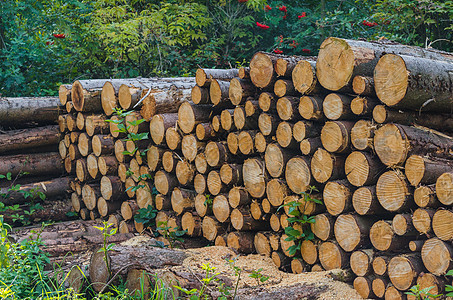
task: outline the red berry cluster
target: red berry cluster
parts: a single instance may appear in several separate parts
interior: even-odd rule
[[[65,38],[65,34],[54,34],[52,35],[56,38]]]
[[[372,23],[365,20],[363,22],[362,20],[362,24],[365,26],[372,27],[379,25],[375,22],[372,22]]]

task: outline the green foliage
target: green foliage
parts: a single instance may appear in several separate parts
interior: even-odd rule
[[[405,292],[405,294],[414,296],[416,300],[434,299],[442,296],[442,294],[432,294],[428,292],[434,287],[432,286],[427,288],[421,289],[420,288],[419,284],[416,285],[411,287],[408,292]]]
[[[301,201],[292,201],[280,206],[279,210],[285,207],[288,207],[288,214],[289,216],[288,221],[291,226],[285,227],[285,233],[288,237],[284,240],[289,241],[293,241],[296,243],[294,245],[290,246],[287,250],[290,255],[294,255],[300,248],[303,240],[310,240],[314,239],[314,235],[311,229],[310,223],[311,224],[315,222],[314,216],[308,216],[302,213],[302,211],[305,211],[305,207],[309,202],[313,202],[319,204],[323,204],[321,201],[312,197],[312,193],[318,191],[314,186],[310,186],[307,192],[300,193],[302,197]]]
[[[253,270],[249,277],[254,278],[257,280],[257,284],[263,283],[269,279],[269,276],[265,276],[262,274],[261,273],[263,269],[261,268],[257,270]]]
[[[176,288],[181,291],[188,296],[188,299],[193,300],[210,299],[209,295],[205,294],[207,286],[213,282],[217,282],[220,280],[216,277],[220,275],[220,273],[215,272],[216,268],[215,267],[211,267],[209,263],[205,264],[202,264],[202,268],[205,272],[205,276],[201,279],[202,285],[200,289],[196,289],[196,288],[190,290],[186,290],[188,289],[177,286],[173,286]]]
[[[161,221],[163,222],[158,222],[157,226],[157,230],[164,236],[165,240],[166,238],[169,242],[169,246],[172,250],[174,248],[175,242],[184,242],[183,238],[181,238],[186,232],[187,234],[187,230],[181,230],[180,231],[178,227],[172,227],[168,226],[168,222],[166,221]]]
[[[144,228],[147,228],[156,225],[155,223],[155,219],[157,215],[157,210],[155,209],[150,205],[147,206],[149,207],[139,209],[137,213],[134,217],[134,220],[139,223],[143,224]]]
[[[99,254],[100,252],[104,253],[104,260],[106,264],[108,271],[109,269],[110,276],[112,276],[111,272],[110,263],[108,256],[108,252],[113,248],[114,244],[112,243],[108,244],[108,238],[116,234],[117,230],[117,228],[115,228],[108,230],[113,224],[106,222],[108,221],[103,221],[102,225],[104,225],[102,227],[98,226],[94,226],[94,227],[102,232],[103,238],[103,247],[101,247],[98,251]]]

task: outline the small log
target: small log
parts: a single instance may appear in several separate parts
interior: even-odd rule
[[[274,91],[275,95],[279,97],[292,96],[297,95],[298,93],[295,88],[292,81],[288,79],[280,79],[275,82],[274,87]]]
[[[247,116],[246,108],[238,106],[234,110],[233,116],[234,122],[234,127],[239,130],[243,130],[256,129],[258,128],[258,113],[253,114],[255,113],[254,112],[249,116]],[[251,109],[254,110],[253,104]],[[252,103],[251,101],[246,102],[248,103]]]
[[[97,202],[97,212],[98,210],[100,216],[105,217],[117,211],[121,206],[121,202],[115,201],[117,202],[111,201],[106,201],[104,198],[100,197]]]
[[[400,290],[404,291],[410,289],[415,282],[417,277],[423,270],[423,266],[422,262],[420,258],[416,256],[403,256],[399,256],[393,257],[390,261],[388,265],[388,275],[390,280],[395,287]]]
[[[233,249],[239,252],[240,253],[248,254],[254,252],[254,233],[250,232],[230,232],[227,237],[227,243],[228,247]]]
[[[97,157],[93,154],[89,154],[86,160],[86,168],[88,173],[92,179],[99,179],[101,176],[101,174],[100,174],[97,162]]]
[[[201,123],[196,126],[196,136],[199,141],[208,141],[213,139],[217,137],[216,133],[213,128],[211,123]]]
[[[63,84],[59,86],[59,98],[61,105],[65,106],[64,105],[68,102],[66,101],[71,101],[71,93],[72,85],[68,84]]]
[[[369,245],[369,234],[371,226],[372,226],[373,220],[365,217],[362,217],[351,214],[345,214],[339,216],[336,221],[334,227],[334,231],[336,240],[342,249],[348,252],[350,252],[358,249],[358,247],[365,247]]]
[[[265,160],[266,168],[270,175],[275,178],[280,177],[283,173],[285,169],[287,163],[290,159],[293,154],[289,150],[285,149],[274,143],[275,144],[269,144],[266,148],[265,157],[264,155]]]
[[[165,195],[169,195],[174,189],[174,188],[178,186],[178,181],[173,175],[161,170],[158,170],[154,176],[154,185],[157,191],[161,194]]]
[[[436,194],[435,185],[430,185],[426,186],[420,186],[414,190],[414,201],[419,207],[424,208],[430,207],[431,208],[435,208],[439,207],[441,203],[438,200]]]
[[[353,284],[354,289],[355,289],[360,296],[364,299],[371,299],[375,297],[375,295],[372,288],[372,282],[373,282],[371,278],[359,276],[354,279]]]
[[[353,122],[345,121],[330,121],[326,122],[321,131],[321,141],[325,149],[330,152],[337,153],[346,153],[350,151],[351,139],[350,134],[354,124]]]
[[[293,129],[293,136],[295,140],[299,142],[306,138],[318,137],[321,133],[322,126],[319,126],[319,125],[309,121],[299,121],[294,124]]]
[[[319,252],[319,260],[322,266],[325,270],[329,270],[345,268],[349,262],[349,254],[343,251],[336,243],[332,242],[322,242],[318,248]]]
[[[103,198],[110,201],[119,201],[124,199],[126,195],[124,193],[124,185],[121,181],[119,177],[113,176],[104,176],[101,178],[100,185],[100,190]]]
[[[203,193],[207,192],[207,186],[206,182],[207,180],[207,176],[199,173],[195,175],[194,180],[194,187],[195,191],[199,194],[203,194]]]
[[[207,215],[212,215],[212,205],[208,205],[207,202],[209,195],[202,194],[198,194],[195,198],[195,207],[197,214],[201,217],[203,217]]]
[[[335,121],[338,120],[345,120],[355,117],[351,110],[351,105],[352,97],[341,94],[334,93],[330,93],[324,98],[323,105],[323,112],[327,119]]]
[[[255,234],[254,241],[254,247],[256,250],[258,254],[270,257],[271,253],[271,247],[270,245],[268,236],[269,236],[273,234],[269,232],[258,232]]]
[[[285,148],[294,149],[298,148],[298,144],[296,140],[293,137],[293,129],[295,125],[292,123],[285,122],[281,122],[278,126],[276,132],[276,138],[279,145]]]
[[[302,117],[303,118],[307,120],[311,120],[315,121],[324,119],[323,108],[323,99],[317,96],[303,96],[300,98],[299,107],[299,113]]]
[[[223,235],[226,231],[225,227],[220,223],[213,218],[208,216],[204,216],[202,224],[203,235],[206,239],[210,241],[214,241],[218,235]]]
[[[221,180],[220,173],[218,170],[213,170],[208,173],[206,184],[209,192],[214,196],[218,195],[222,193],[226,193],[228,189],[228,187],[224,184],[223,184]]]
[[[413,224],[412,216],[409,214],[397,214],[393,217],[392,224],[392,228],[395,233],[400,236],[409,235],[414,235],[415,231],[415,224]]]
[[[160,211],[165,210],[170,210],[171,208],[171,197],[167,195],[158,194],[155,198],[155,205],[156,209]]]
[[[453,214],[450,210],[444,209],[441,209],[437,210],[432,219],[432,227],[435,235],[440,239],[444,241],[449,241],[453,239]]]
[[[165,137],[166,143],[169,149],[174,151],[175,150],[179,150],[181,147],[181,135],[177,129],[173,127],[171,127],[167,129],[165,133]]]
[[[232,132],[228,134],[227,139],[227,143],[229,152],[234,155],[238,155],[239,153],[239,146],[238,133],[236,132]]]
[[[436,159],[432,159],[418,155],[411,155],[407,160],[405,164],[405,173],[409,182],[414,186],[418,186],[420,184],[432,184],[436,182],[436,180],[442,184],[442,179],[438,179],[443,173],[453,171],[453,164],[450,160]]]
[[[250,68],[248,67],[240,67],[238,70],[238,77],[242,79],[249,79],[250,77]]]
[[[165,134],[167,129],[171,127],[175,127],[178,119],[178,113],[168,113],[166,114],[157,114],[153,116],[149,124],[149,129],[151,137],[153,141],[157,146],[163,143],[165,139]]]
[[[373,249],[361,249],[363,250],[358,250],[353,252],[350,257],[350,263],[351,269],[354,273],[355,275],[360,276],[367,276],[373,273],[372,266],[372,262],[375,254]]]
[[[320,183],[324,183],[329,180],[333,180],[345,177],[344,169],[344,165],[345,157],[333,154],[321,148],[319,148],[313,155],[311,162],[311,172],[313,177],[316,181]]]
[[[196,85],[192,88],[191,93],[191,99],[194,104],[207,104],[211,103],[210,100],[209,94],[209,90],[208,88],[204,88],[197,85]]]
[[[227,80],[231,80],[232,78],[237,77],[239,73],[239,69],[204,69],[198,68],[200,69],[197,69],[195,78],[196,82],[199,87],[208,87],[211,83],[213,79]]]
[[[220,170],[220,177],[223,183],[227,185],[240,185],[243,183],[242,176],[242,165],[236,164],[223,164]]]
[[[190,162],[192,162],[195,160],[196,156],[199,152],[203,152],[206,144],[204,142],[198,141],[194,134],[191,134],[183,136],[181,143],[181,149],[182,153],[186,159]]]
[[[314,217],[315,221],[315,222],[310,224],[312,232],[314,233],[316,237],[317,237],[323,241],[327,241],[329,239],[333,237],[334,231],[334,224],[335,220],[331,215],[327,214],[319,214]]]
[[[301,244],[301,250],[300,248],[302,258],[306,263],[311,265],[315,264],[318,260],[318,249],[317,244],[309,240],[303,240]]]
[[[231,131],[236,130],[233,119],[234,117],[234,109],[226,109],[221,112],[220,118],[222,129],[225,131]]]
[[[52,125],[48,126],[44,126],[35,128],[26,129],[14,130],[7,131],[0,134],[0,153],[22,149],[27,149],[34,148],[51,145],[55,145],[58,143],[60,136],[57,125]]]
[[[359,94],[357,95],[371,96],[375,96],[374,84],[374,80],[373,77],[369,76],[365,76],[356,75],[353,79],[352,86],[354,93]]]
[[[209,121],[209,116],[210,106],[208,105],[196,105],[190,102],[183,102],[180,106],[178,112],[178,126],[184,133],[188,134],[192,132],[195,128],[197,124]]]
[[[316,74],[316,63],[315,59],[308,59],[306,60],[302,60],[298,62],[293,71],[292,76],[293,83],[297,91],[305,95],[315,94],[320,92],[322,88],[318,81]]]
[[[215,246],[220,246],[227,247],[227,234],[220,236],[218,236],[216,237],[214,243]]]
[[[359,116],[363,117],[372,115],[374,108],[378,105],[379,101],[372,98],[358,96],[351,101],[350,106],[352,113],[358,116]]]
[[[346,159],[345,162],[345,173],[348,180],[351,184],[358,187],[366,185],[371,185],[376,184],[379,177],[384,171],[385,167],[380,161],[377,156],[374,156],[366,152],[353,151]]]
[[[298,97],[295,97],[288,96],[280,98],[279,98],[276,105],[277,112],[280,119],[286,121],[299,119],[298,108],[299,101],[300,101]]]
[[[374,136],[374,132],[377,127],[371,121],[365,120],[358,120],[354,125],[350,132],[351,142],[354,147],[358,150],[363,150],[361,151],[370,150],[374,150],[374,144],[373,140]]]
[[[175,188],[173,189],[171,196],[171,202],[173,211],[178,215],[181,215],[183,212],[192,210],[194,207],[194,202],[196,194],[195,191],[185,189]]]
[[[426,240],[414,240],[409,242],[409,249],[413,252],[421,252],[423,245],[424,244]]]
[[[387,171],[379,177],[378,181],[376,185],[376,194],[379,201],[383,208],[389,211],[394,212],[398,212],[406,210],[413,206],[413,191],[410,186],[405,176],[401,172],[397,171]]]
[[[245,110],[245,113],[246,117],[252,118],[253,121],[259,114],[260,110],[259,108],[259,104],[257,100],[254,100],[254,98],[248,98],[250,99],[246,101],[244,106]],[[255,122],[252,123],[255,124]]]
[[[229,222],[230,221],[230,217],[231,211],[228,201],[228,199],[226,195],[222,194],[223,195],[218,195],[214,198],[212,206],[212,210],[215,217],[219,222],[224,223],[228,221]]]
[[[230,83],[229,81],[225,81],[213,79],[211,81],[209,93],[210,93],[210,97],[211,103],[215,106],[228,106],[230,105],[229,94]]]
[[[238,135],[238,147],[240,152],[244,155],[249,156],[253,154],[255,149],[254,148],[254,138],[258,132],[259,131],[255,131],[249,130],[251,131],[241,131]]]
[[[187,230],[186,234],[192,237],[202,236],[202,221],[200,217],[196,214],[192,212],[186,212],[182,217],[181,222],[181,226],[182,230]]]
[[[78,159],[76,162],[75,168],[76,170],[76,175],[77,179],[81,182],[84,182],[88,180],[89,179],[89,175],[87,167],[87,163],[86,159],[82,158],[83,159]]]
[[[195,166],[198,173],[204,174],[208,173],[211,169],[211,168],[208,164],[204,153],[198,153],[195,159]]]
[[[240,105],[244,103],[247,98],[247,97],[254,96],[256,91],[256,89],[250,81],[238,78],[234,78],[230,80],[229,89],[229,98],[232,104],[235,105]],[[212,90],[212,86],[211,84],[211,88]]]
[[[431,209],[427,209],[419,208],[414,211],[414,212],[412,216],[412,221],[413,225],[417,231],[421,234],[429,235],[430,232],[432,232],[432,227],[431,225],[432,219],[435,213],[435,211]]]
[[[352,200],[353,188],[348,181],[344,180],[339,180],[337,181],[331,181],[327,182],[324,188],[323,193],[323,197],[324,203],[328,212],[332,215],[337,216],[343,213],[350,211],[352,208]]]
[[[264,112],[266,113],[270,113],[272,114],[276,112],[276,106],[278,98],[274,94],[267,92],[262,92],[259,96],[258,100],[260,109]]]
[[[302,154],[306,156],[308,156],[314,154],[317,149],[322,147],[322,143],[320,137],[316,137],[312,138],[307,138],[300,141],[299,148]]]
[[[285,198],[289,193],[289,189],[284,180],[274,178],[267,182],[266,193],[268,197],[269,198],[267,198],[272,206],[277,207],[281,206],[282,205]]]
[[[92,137],[91,144],[92,150],[94,155],[98,156],[105,155],[109,155],[114,154],[115,142],[114,138],[110,135],[96,135]]]
[[[376,249],[382,251],[389,251],[398,250],[400,251],[406,249],[409,241],[413,237],[409,236],[400,236],[396,235],[392,227],[392,221],[387,221],[382,220],[373,224],[370,230],[370,238],[371,242]],[[378,273],[377,273],[379,275],[383,275]]]
[[[263,153],[266,151],[267,147],[267,145],[273,141],[271,136],[265,136],[260,132],[258,132],[255,136],[254,142],[255,144],[255,148],[258,153]]]
[[[264,195],[266,190],[267,174],[265,170],[265,164],[262,160],[251,158],[244,161],[243,168],[243,179],[245,187],[252,197],[257,198],[262,198]]]
[[[262,134],[266,136],[274,135],[276,131],[278,124],[278,119],[276,116],[264,113],[261,113],[258,119],[258,126]]]
[[[427,270],[435,275],[441,276],[446,274],[452,267],[452,261],[453,249],[451,245],[437,238],[431,238],[424,243],[421,252],[421,256],[423,263]]]
[[[4,126],[14,126],[15,129],[23,127],[29,127],[31,122],[35,126],[38,124],[56,124],[59,116],[59,110],[60,100],[56,97],[21,97],[19,98],[2,98],[0,102],[0,124]]]
[[[180,160],[177,164],[176,167],[175,173],[179,183],[182,185],[190,185],[193,181],[195,172],[195,168],[194,165],[190,164],[189,162]]]
[[[151,191],[152,187],[146,182],[145,181],[141,181],[136,185],[140,186],[144,186],[136,191],[136,201],[139,208],[147,208],[150,204],[152,207],[153,199]],[[137,231],[141,232],[141,229]]]
[[[250,76],[251,80],[256,87],[264,89],[268,88],[272,88],[275,83],[276,79],[276,75],[274,71],[274,65],[279,57],[279,56],[274,54],[262,52],[257,52],[252,58],[250,62]]]

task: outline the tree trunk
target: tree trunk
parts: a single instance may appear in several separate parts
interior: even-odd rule
[[[118,201],[123,200],[126,196],[124,193],[124,185],[121,181],[119,177],[113,176],[103,176],[100,181],[100,187],[101,193],[103,198],[110,201]]]
[[[279,98],[276,105],[277,112],[280,119],[285,121],[292,120],[300,119],[300,116],[298,112],[298,106],[300,101],[298,97],[286,96],[285,97]]]
[[[9,171],[14,179],[19,173],[24,174],[24,176],[52,175],[55,176],[59,175],[63,171],[63,167],[60,156],[58,152],[50,152],[48,153],[24,154],[7,156],[3,156],[0,162],[0,174],[6,175]]]
[[[234,118],[234,126],[239,130],[244,130],[257,129],[258,127],[258,114],[256,110],[255,112],[254,104],[253,106],[252,101],[248,101],[247,103],[252,103],[247,106],[252,106],[252,108],[253,112],[248,112],[252,114],[248,115],[247,112],[247,108],[246,110],[247,104],[244,108],[239,106],[235,108],[233,116]]]
[[[431,59],[402,55],[386,54],[379,59],[374,71],[374,77],[376,93],[380,100],[388,106],[406,109],[430,111],[443,112],[451,110],[452,91],[453,87],[450,75],[453,71],[452,60],[448,61],[440,61]]]
[[[395,233],[400,236],[409,235],[414,235],[415,231],[415,230],[411,214],[397,214],[393,217],[392,224],[392,228]]]
[[[115,273],[127,274],[129,268],[138,268],[152,272],[157,268],[162,268],[168,265],[180,265],[187,256],[187,254],[180,250],[175,250],[143,245],[139,247],[131,246],[116,245],[107,253],[107,264],[104,258],[104,251],[94,252],[90,260],[90,264],[89,268],[90,278],[93,283],[92,287],[97,292],[102,290]]]
[[[300,62],[309,61],[314,61],[316,57],[298,56],[289,56],[285,57],[282,57],[277,59],[275,63],[275,70],[278,76],[283,77],[291,78],[293,71]]]
[[[6,127],[10,126],[17,128],[35,126],[38,124],[56,124],[58,119],[60,110],[59,108],[60,102],[57,97],[40,97],[36,98],[32,97],[26,97],[22,98],[2,98],[0,101],[0,124]]]
[[[226,230],[225,226],[220,223],[213,218],[206,215],[203,219],[202,225],[203,235],[206,239],[210,241],[214,241],[217,236],[223,234],[227,231]]]
[[[429,235],[430,232],[432,232],[432,227],[431,225],[432,219],[435,213],[435,211],[431,209],[427,209],[419,208],[413,212],[412,221],[413,225],[417,231],[421,234]]]
[[[179,160],[176,166],[176,168],[175,173],[178,180],[181,185],[190,185],[193,181],[195,172],[195,168],[194,165],[189,163],[190,162]]]
[[[158,170],[154,176],[154,185],[157,191],[162,194],[165,195],[169,195],[174,189],[174,188],[178,186],[178,182],[174,175],[161,170]]]
[[[172,150],[179,150],[181,147],[181,133],[174,127],[169,127],[165,132],[165,137],[166,143],[169,149]]]
[[[276,138],[279,145],[285,148],[292,149],[297,149],[299,145],[293,136],[293,129],[294,131],[295,124],[286,122],[280,122],[280,123],[277,128],[276,133]]]
[[[251,100],[247,100],[245,103],[244,108],[245,106],[245,111],[246,117],[253,117],[254,120],[259,114],[259,102],[253,98],[248,98]]]

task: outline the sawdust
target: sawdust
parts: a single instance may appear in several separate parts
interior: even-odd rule
[[[299,286],[317,290],[315,299],[362,299],[351,285],[342,282],[336,281],[329,277],[329,272],[313,272],[298,274],[287,273],[280,271],[269,257],[254,254],[250,255],[238,255],[233,251],[227,247],[215,246],[202,248],[185,250],[192,255],[184,261],[183,266],[200,272],[202,264],[209,263],[211,266],[216,268],[216,272],[234,277],[234,272],[228,262],[228,260],[233,261],[235,266],[243,270],[239,284],[239,288],[244,289],[254,289],[255,298],[257,294],[257,289],[267,290],[267,293],[274,291],[277,293],[282,290],[291,288],[291,291]],[[263,269],[260,273],[266,276],[270,276],[268,280],[258,285],[257,280],[249,277],[250,273],[259,269]],[[289,298],[285,295],[285,299],[302,299],[300,298]]]

